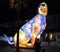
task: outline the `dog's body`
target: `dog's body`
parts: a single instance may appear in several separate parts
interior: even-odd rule
[[[34,32],[36,34],[36,36],[41,35],[45,28],[46,27],[46,17],[40,14],[35,16],[34,18],[31,19],[30,21],[23,25],[22,27],[20,28],[20,31],[19,31],[20,33],[19,33],[19,37],[21,38],[19,39],[20,41],[19,41],[21,43],[21,42],[27,43],[32,38],[32,33]],[[32,39],[32,41],[34,40]],[[21,33],[22,30],[22,33]],[[35,36],[35,35],[34,35]],[[27,38],[27,39],[26,38]],[[26,40],[25,39],[26,39]],[[22,46],[22,45],[21,46]]]

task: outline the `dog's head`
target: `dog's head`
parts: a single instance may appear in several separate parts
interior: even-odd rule
[[[41,14],[45,16],[47,15],[48,9],[47,4],[44,2],[42,2],[39,7],[38,10],[39,14]]]

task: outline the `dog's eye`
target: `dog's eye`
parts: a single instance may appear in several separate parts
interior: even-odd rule
[[[46,4],[42,4],[43,8],[45,5]]]

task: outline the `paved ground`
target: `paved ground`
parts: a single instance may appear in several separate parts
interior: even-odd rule
[[[48,46],[46,47],[44,52],[60,52],[60,46]],[[16,52],[16,48],[5,47],[1,47],[0,50],[0,52]],[[33,49],[20,49],[19,48],[20,52],[35,52],[35,50]]]
[[[0,48],[0,52],[16,52],[16,48],[4,47],[2,48]],[[35,52],[34,49],[19,49],[19,52]]]
[[[49,46],[46,42],[44,47],[43,45],[44,50],[43,48],[44,51],[41,52],[60,52],[60,43],[54,43],[56,44],[50,43],[49,42]],[[16,48],[14,47],[8,46],[4,46],[2,47],[2,45],[0,48],[0,52],[16,52]],[[35,49],[31,49],[25,48],[26,49],[20,48],[19,51],[22,52],[35,52]],[[38,50],[36,51],[38,52]],[[42,42],[42,44],[43,44],[43,43]]]

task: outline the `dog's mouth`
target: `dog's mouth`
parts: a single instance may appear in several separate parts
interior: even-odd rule
[[[43,7],[42,10],[44,12],[48,11],[47,10],[47,8]]]

